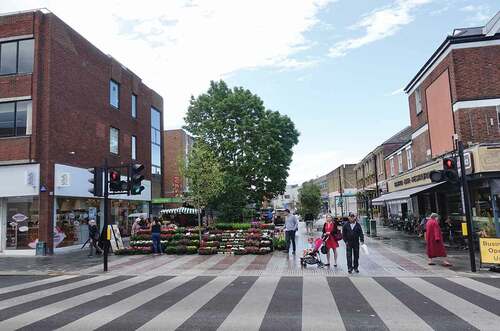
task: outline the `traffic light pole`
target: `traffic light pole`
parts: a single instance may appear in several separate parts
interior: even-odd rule
[[[109,246],[109,242],[107,237],[108,233],[108,226],[109,220],[108,222],[109,212],[109,194],[108,163],[106,158],[104,166],[104,195],[103,193],[104,201],[104,206],[103,229],[102,233],[104,234],[104,238],[103,242],[104,246],[103,261],[103,266],[104,272],[108,272],[108,262]]]
[[[462,141],[458,141],[457,144],[460,163],[460,167],[461,175],[460,177],[462,189],[466,221],[468,236],[468,244],[470,260],[471,270],[472,272],[476,272],[476,267],[474,247],[473,229],[472,218],[472,212],[471,208],[469,188],[468,183],[466,177],[466,172],[464,158],[464,147]]]

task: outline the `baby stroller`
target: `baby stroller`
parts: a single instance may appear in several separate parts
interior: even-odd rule
[[[304,257],[300,258],[301,264],[304,268],[308,265],[317,265],[317,267],[322,268],[325,266],[321,260],[320,254],[320,250],[323,245],[325,245],[325,237],[322,238],[317,238],[314,243],[314,247],[313,250]]]

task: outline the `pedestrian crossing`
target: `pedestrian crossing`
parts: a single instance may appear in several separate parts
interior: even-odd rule
[[[0,330],[246,330],[429,330],[433,329],[466,330],[489,330],[500,324],[500,278],[428,277],[344,277],[318,276],[308,277],[286,276],[220,276],[182,274],[178,275],[70,275],[50,277],[18,285],[3,285],[0,275]]]

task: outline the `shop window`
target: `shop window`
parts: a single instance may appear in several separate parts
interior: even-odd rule
[[[119,129],[113,128],[115,127],[110,127],[110,153],[118,155],[119,153]]]
[[[19,136],[23,136],[31,133],[31,111],[32,103],[30,99],[25,101],[9,102],[4,103],[0,103],[0,137]]]
[[[0,44],[0,74],[4,75],[20,73],[30,73],[33,71],[34,53],[34,39],[29,39],[27,40],[15,41],[7,42]]]
[[[131,99],[131,114],[132,118],[137,118],[137,96],[134,94],[132,94]]]
[[[119,109],[119,84],[113,80],[110,80],[110,104],[117,109]]]
[[[39,230],[39,200],[35,197],[11,197],[6,199],[7,222],[6,223],[6,249],[34,249],[38,240]]]
[[[98,213],[100,203],[100,199],[64,198],[57,198],[56,213],[54,228],[54,234],[53,238],[54,242],[54,247],[57,248],[82,244],[88,239],[88,221],[92,219],[99,222]]]

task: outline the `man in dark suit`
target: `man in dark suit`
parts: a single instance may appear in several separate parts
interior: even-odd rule
[[[350,213],[348,218],[349,222],[344,224],[342,231],[342,235],[346,245],[346,250],[348,269],[349,274],[351,274],[353,270],[357,273],[359,273],[358,267],[359,265],[359,257],[360,241],[362,245],[364,242],[364,236],[363,231],[361,225],[357,221],[356,215],[354,213]]]

